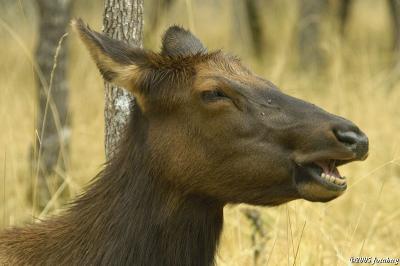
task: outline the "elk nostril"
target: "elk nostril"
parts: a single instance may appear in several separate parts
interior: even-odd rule
[[[359,130],[355,131],[346,130],[335,130],[334,132],[337,139],[345,145],[345,146],[356,154],[357,159],[361,159],[365,157],[368,152],[368,147],[369,145],[367,136]]]
[[[348,145],[352,145],[357,143],[359,138],[357,134],[355,132],[351,131],[343,131],[339,130],[334,132],[338,140],[343,143]]]

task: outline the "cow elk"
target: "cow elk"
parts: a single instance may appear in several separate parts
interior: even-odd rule
[[[136,97],[136,106],[130,115],[130,120],[120,144],[115,153],[84,194],[77,199],[61,215],[23,227],[11,228],[0,234],[0,263],[15,265],[213,265],[215,252],[223,224],[223,207],[229,203],[243,203],[265,206],[277,205],[297,199],[319,202],[327,202],[341,195],[346,189],[346,178],[340,175],[337,166],[367,158],[369,140],[356,125],[345,119],[329,113],[314,105],[287,95],[270,82],[256,75],[242,65],[241,60],[220,51],[209,52],[197,38],[188,31],[177,26],[170,27],[164,34],[161,51],[157,53],[129,46],[92,30],[81,20],[74,20],[73,26],[90,53],[105,80],[125,88]]]

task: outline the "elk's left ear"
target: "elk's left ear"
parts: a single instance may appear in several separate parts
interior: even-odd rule
[[[120,41],[112,39],[103,34],[91,30],[81,19],[71,21],[72,26],[78,33],[81,39],[89,51],[103,77],[106,81],[110,82],[129,90],[136,96],[141,93],[138,83],[138,81],[148,65],[149,65],[149,54],[145,51],[143,49],[132,47]]]
[[[163,37],[161,54],[173,57],[176,56],[189,56],[201,53],[206,53],[207,49],[203,45],[200,40],[189,31],[182,28],[178,26],[172,26],[165,32]]]

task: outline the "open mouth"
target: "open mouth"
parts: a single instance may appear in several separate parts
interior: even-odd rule
[[[302,165],[297,165],[295,178],[299,192],[303,195],[304,198],[311,200],[327,200],[332,199],[342,194],[347,189],[347,181],[345,177],[341,175],[337,167],[339,165],[347,163],[347,161],[330,159],[328,160],[319,160]]]
[[[309,174],[312,179],[329,190],[342,191],[346,189],[347,185],[346,181],[346,177],[342,176],[337,168],[337,160],[323,160],[321,161],[316,161],[305,166],[304,167]]]

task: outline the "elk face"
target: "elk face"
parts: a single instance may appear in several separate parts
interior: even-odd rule
[[[239,60],[219,52],[208,53],[200,41],[189,32],[177,27],[171,27],[165,34],[161,53],[157,54],[128,46],[91,30],[80,21],[76,21],[75,26],[105,79],[126,88],[136,96],[138,106],[148,122],[147,128],[149,155],[158,165],[159,178],[164,178],[173,184],[184,194],[198,194],[224,202],[245,203],[264,205],[274,205],[301,198],[313,201],[328,201],[341,195],[346,190],[346,179],[340,175],[337,166],[356,160],[364,160],[368,152],[368,139],[352,122],[329,113],[314,105],[285,94],[270,82],[258,77],[242,66]]]

